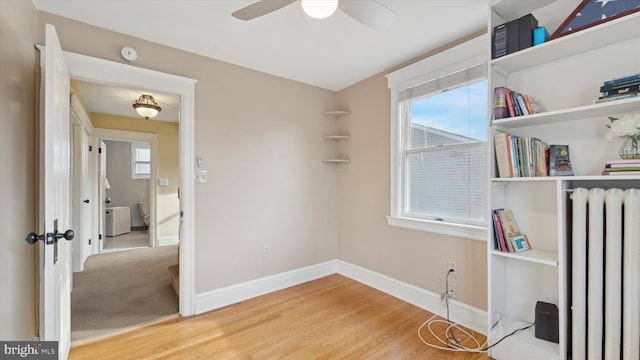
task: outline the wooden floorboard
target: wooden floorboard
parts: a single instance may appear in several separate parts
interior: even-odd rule
[[[490,359],[484,354],[474,354],[431,349],[421,342],[417,334],[417,329],[431,314],[419,308],[345,277],[336,274],[189,318],[180,318],[152,325],[93,343],[72,347],[70,355],[71,360],[92,359],[237,359],[289,359],[293,360],[330,359]],[[474,333],[482,343],[486,339],[480,334]],[[421,334],[428,339],[428,331],[424,330]]]

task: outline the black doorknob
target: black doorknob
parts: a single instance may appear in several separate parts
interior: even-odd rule
[[[89,199],[85,199],[83,202],[88,204],[89,202],[90,204],[90,200]]]
[[[32,232],[28,234],[25,240],[30,244],[34,244],[39,240],[44,238],[44,236],[42,236],[42,237],[37,234]]]
[[[75,234],[73,230],[69,229],[62,234],[55,234],[56,238],[63,238],[67,240],[71,240],[74,238]]]
[[[63,233],[58,233],[57,230],[53,233],[50,233],[39,235],[33,232],[28,234],[25,240],[30,244],[35,244],[39,240],[45,240],[46,245],[52,244],[59,239],[63,238],[67,240],[71,240],[74,238],[75,234],[73,230],[69,229]]]

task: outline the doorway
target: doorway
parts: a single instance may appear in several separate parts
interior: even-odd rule
[[[106,157],[105,177],[107,180],[105,204],[105,227],[103,239],[104,244],[102,251],[120,251],[154,246],[155,241],[151,240],[149,228],[156,225],[150,221],[151,201],[151,156],[152,158],[150,143],[146,142],[137,142],[104,140],[101,154]],[[176,225],[175,231],[176,235],[178,230]]]
[[[180,196],[180,252],[179,256],[180,270],[178,277],[179,281],[179,308],[181,316],[189,316],[195,314],[194,297],[194,265],[195,205],[195,195],[193,177],[195,164],[194,139],[194,118],[195,86],[196,80],[174,75],[68,52],[63,52],[72,78],[103,83],[116,84],[133,88],[141,88],[175,94],[180,98],[179,122]]]
[[[178,281],[173,281],[171,267],[179,269],[178,252],[180,201],[178,195],[180,175],[179,152],[179,96],[152,92],[162,110],[158,119],[146,119],[137,115],[130,104],[142,94],[150,91],[77,80],[72,80],[72,90],[81,103],[74,106],[85,108],[91,123],[93,139],[98,151],[93,153],[95,179],[104,179],[93,183],[99,200],[95,221],[104,216],[100,230],[101,244],[97,252],[88,257],[82,271],[73,273],[71,337],[74,342],[92,337],[111,334],[178,312]]]

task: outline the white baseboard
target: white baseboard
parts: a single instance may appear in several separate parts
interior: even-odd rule
[[[387,276],[337,259],[338,267],[338,273],[400,299],[435,314],[443,315],[445,310],[441,305],[440,295],[392,278]],[[487,312],[482,310],[461,302],[452,299],[449,301],[450,309],[450,320],[485,335],[487,334]]]
[[[198,314],[226,306],[255,297],[313,280],[336,273],[337,271],[337,264],[336,260],[332,260],[325,262],[261,278],[195,295],[194,302],[195,314]]]
[[[161,246],[176,245],[179,243],[179,239],[177,236],[173,236],[171,237],[158,237],[157,240],[157,246]]]
[[[195,314],[199,314],[272,292],[336,273],[343,275],[433,313],[441,315],[444,313],[439,294],[434,293],[384,275],[340,260],[333,260],[265,277],[195,295],[194,300]],[[450,320],[483,334],[487,335],[487,312],[453,299],[449,301],[450,307]]]

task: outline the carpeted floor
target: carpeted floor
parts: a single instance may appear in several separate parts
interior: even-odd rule
[[[85,271],[73,275],[71,334],[72,341],[116,332],[138,324],[143,323],[178,312],[179,306],[178,298],[171,285],[167,266],[177,263],[177,245],[104,253],[90,256],[85,264]]]

